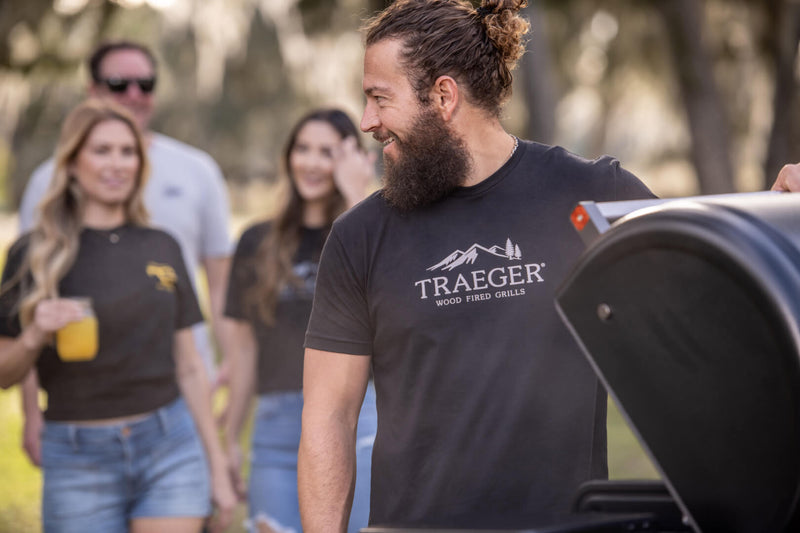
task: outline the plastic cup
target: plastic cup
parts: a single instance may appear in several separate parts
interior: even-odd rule
[[[77,321],[72,322],[63,327],[56,332],[56,347],[59,358],[65,362],[88,361],[95,358],[98,348],[98,323],[92,307],[92,301],[88,298],[69,298],[81,304],[84,312],[83,318]]]

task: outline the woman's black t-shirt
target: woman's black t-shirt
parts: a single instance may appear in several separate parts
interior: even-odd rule
[[[179,396],[173,356],[174,331],[188,327],[203,319],[178,244],[171,236],[157,229],[126,225],[112,230],[83,229],[80,235],[80,244],[75,263],[59,284],[59,296],[64,297],[90,297],[98,323],[99,347],[94,360],[82,362],[61,362],[53,345],[45,346],[36,364],[41,384],[48,394],[48,405],[44,418],[53,421],[74,421],[112,418],[148,412],[167,404]],[[28,250],[29,233],[18,239],[10,248],[2,279],[5,291],[0,298],[0,336],[15,337],[21,333],[18,311],[21,284],[5,287],[20,268]],[[30,276],[21,283],[30,283]]]
[[[300,286],[286,286],[281,289],[275,311],[275,325],[268,325],[259,316],[255,307],[246,296],[255,286],[258,268],[263,268],[256,257],[257,249],[270,232],[270,222],[263,222],[251,226],[242,234],[233,259],[227,297],[225,313],[228,317],[249,322],[252,327],[258,350],[258,375],[257,390],[259,394],[283,391],[296,391],[302,388],[304,337],[312,306],[318,264],[328,228],[302,228],[298,249],[293,259],[293,271],[302,282]]]

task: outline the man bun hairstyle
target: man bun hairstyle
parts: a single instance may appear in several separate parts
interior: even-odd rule
[[[482,21],[488,36],[498,49],[502,56],[504,62],[509,65],[512,71],[524,53],[525,47],[522,36],[528,32],[530,27],[529,23],[517,13],[527,5],[527,0],[487,0],[475,11]]]
[[[402,40],[401,64],[406,71],[421,103],[429,104],[429,90],[440,75],[452,76],[466,92],[466,97],[472,104],[484,109],[494,116],[499,117],[502,105],[510,98],[512,91],[512,73],[525,48],[523,38],[530,28],[529,23],[518,12],[527,5],[527,0],[484,0],[481,6],[475,10],[466,0],[398,0],[364,24],[363,28],[366,47],[389,38]]]

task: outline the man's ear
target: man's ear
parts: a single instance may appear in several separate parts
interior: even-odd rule
[[[458,84],[451,76],[443,75],[437,78],[434,83],[431,92],[434,107],[441,115],[444,121],[450,121],[455,111],[458,106],[460,97]]]

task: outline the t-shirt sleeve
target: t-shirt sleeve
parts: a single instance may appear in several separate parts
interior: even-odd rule
[[[344,245],[335,223],[323,249],[318,272],[313,306],[305,341],[305,347],[332,352],[356,355],[371,355],[373,335],[366,296],[366,277],[364,272],[355,265],[363,264],[353,259],[356,255],[355,247]]]
[[[225,308],[225,316],[241,320],[248,320],[250,316],[246,295],[254,286],[257,278],[256,265],[254,258],[260,240],[256,234],[256,230],[252,228],[244,232],[237,245],[232,262],[229,276]]]
[[[203,317],[192,283],[191,279],[188,273],[178,244],[171,238],[173,246],[173,263],[177,277],[175,294],[176,298],[175,330],[183,329],[203,321]]]
[[[33,226],[38,215],[38,207],[48,188],[51,180],[54,168],[53,160],[49,159],[37,167],[31,176],[25,188],[21,201],[18,214],[19,220],[19,230],[20,234],[29,231]]]
[[[614,174],[614,196],[613,201],[618,201],[656,198],[656,195],[652,193],[646,185],[633,174],[622,167],[619,161],[615,159],[608,158]]]
[[[21,326],[19,318],[19,301],[21,293],[21,281],[16,276],[22,264],[27,247],[19,240],[9,249],[0,281],[0,336],[11,337],[17,337],[21,332]]]
[[[206,175],[204,181],[206,186],[205,197],[202,208],[202,241],[200,253],[202,258],[213,257],[225,257],[231,254],[231,241],[229,232],[230,210],[228,193],[222,173],[215,161],[208,155],[202,166],[203,171]]]

